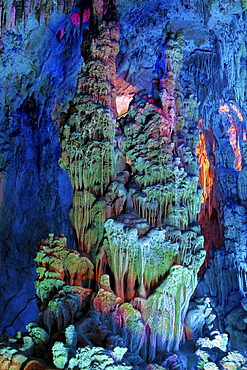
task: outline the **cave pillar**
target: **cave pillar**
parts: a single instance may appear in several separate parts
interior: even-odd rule
[[[103,236],[105,219],[112,214],[105,211],[105,202],[103,198],[108,186],[113,178],[115,165],[114,156],[114,144],[116,107],[114,86],[115,70],[115,58],[118,51],[119,27],[114,1],[96,1],[92,2],[92,12],[89,23],[89,30],[85,29],[83,34],[82,51],[83,60],[82,68],[79,74],[76,95],[67,114],[67,120],[61,127],[61,144],[63,151],[60,164],[69,174],[73,189],[73,203],[70,215],[73,226],[75,230],[79,250],[91,253],[93,260],[98,250]]]

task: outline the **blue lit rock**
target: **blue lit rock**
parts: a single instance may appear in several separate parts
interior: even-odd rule
[[[52,229],[57,233],[65,232],[69,239],[73,240],[71,227],[69,223],[68,212],[72,199],[72,191],[67,174],[58,165],[58,160],[60,153],[58,133],[53,121],[57,119],[61,109],[72,98],[75,87],[77,73],[80,66],[81,59],[78,42],[81,38],[80,33],[68,22],[66,26],[66,16],[54,12],[50,19],[50,27],[46,29],[44,17],[38,22],[34,15],[27,19],[25,30],[22,23],[18,29],[9,29],[4,37],[1,52],[1,77],[0,95],[1,117],[1,166],[3,194],[1,210],[1,256],[3,272],[7,267],[11,269],[11,279],[7,279],[8,274],[2,272],[1,287],[1,296],[6,304],[1,308],[2,328],[11,324],[13,317],[18,316],[18,312],[24,310],[27,301],[35,295],[34,290],[25,286],[27,273],[31,280],[35,280],[35,267],[32,261],[37,248],[37,242]],[[56,33],[60,26],[67,27],[66,37],[60,43],[56,38]],[[70,52],[75,54],[74,60],[69,60],[68,56]],[[11,306],[13,311],[12,319],[7,316]],[[36,319],[37,314],[33,311],[32,319]],[[63,65],[67,55],[67,68]],[[14,323],[18,328],[18,317]],[[25,328],[20,319],[19,326]],[[21,294],[17,300],[13,297]],[[2,12],[8,12],[5,7]],[[67,98],[63,100],[66,91]]]

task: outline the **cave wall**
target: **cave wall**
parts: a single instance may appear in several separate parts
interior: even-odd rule
[[[32,304],[32,309],[35,313],[30,315],[36,317],[35,291],[33,285],[36,275],[33,259],[37,250],[37,243],[41,238],[52,230],[66,233],[73,246],[74,238],[68,215],[69,210],[72,200],[72,188],[67,173],[59,167],[58,162],[60,156],[59,131],[58,123],[61,111],[67,106],[74,93],[79,65],[81,61],[80,48],[81,34],[78,25],[76,25],[62,13],[53,12],[47,28],[44,16],[37,20],[34,14],[29,16],[24,28],[23,22],[15,29],[13,24],[2,37],[1,42],[1,179],[2,198],[1,203],[1,290],[1,324],[3,328],[14,323],[15,318],[18,312],[25,310],[27,303]],[[65,31],[61,40],[58,35],[60,28]],[[17,322],[16,327],[23,324]],[[73,54],[74,58],[69,57]]]

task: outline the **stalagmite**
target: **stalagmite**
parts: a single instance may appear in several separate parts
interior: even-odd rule
[[[54,238],[54,234],[50,234],[49,239],[41,242],[40,248],[35,259],[37,266],[38,279],[35,283],[37,295],[39,299],[41,310],[40,319],[50,333],[57,329],[62,330],[71,323],[81,310],[84,304],[83,302],[91,294],[90,281],[94,275],[93,270],[94,266],[88,258],[82,256],[76,251],[67,248],[66,238],[62,234],[59,238]]]

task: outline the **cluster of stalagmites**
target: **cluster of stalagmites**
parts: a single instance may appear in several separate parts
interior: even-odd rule
[[[212,370],[235,369],[246,369],[247,365],[246,356],[237,351],[226,352],[227,345],[228,341],[227,334],[220,334],[219,332],[215,332],[210,338],[202,338],[196,342],[196,348],[197,346],[196,354],[199,358],[196,369]]]
[[[187,288],[189,296],[193,293],[195,276],[193,271],[189,268],[177,265],[170,268],[169,275],[147,299],[139,297],[126,302],[111,289],[109,276],[105,274],[100,277],[98,288],[92,295],[92,290],[83,286],[92,286],[93,266],[90,260],[76,251],[68,248],[63,234],[57,237],[50,233],[48,240],[42,240],[36,258],[38,279],[36,283],[37,294],[40,307],[39,322],[31,322],[26,327],[27,332],[19,332],[14,336],[4,334],[0,347],[0,358],[1,370],[44,370],[55,369],[78,370],[98,369],[115,370],[129,370],[216,369],[238,370],[247,368],[245,356],[237,351],[227,352],[228,336],[213,330],[212,322],[214,318],[209,300],[198,302],[189,313],[187,321],[187,333],[195,326],[197,331],[201,325],[195,325],[194,319],[202,318],[201,327],[207,320],[207,327],[210,333],[208,337],[200,337],[202,331],[197,333],[198,337],[195,349],[187,360],[174,352],[174,343],[169,344],[170,339],[168,331],[174,328],[173,339],[180,330],[185,312],[175,306],[186,307],[185,297]]]
[[[39,278],[35,283],[36,291],[38,298],[38,304],[41,310],[40,315],[40,320],[49,333],[55,330],[61,330],[65,327],[76,317],[80,317],[82,307],[85,302],[87,297],[91,294],[90,283],[94,275],[93,270],[94,266],[88,258],[80,255],[77,251],[66,248],[66,238],[62,235],[56,239],[51,233],[49,239],[42,242],[39,250],[35,259],[38,266],[37,273]]]
[[[135,211],[142,217],[146,219],[151,226],[159,226],[165,224],[173,225],[182,230],[186,229],[188,225],[196,221],[196,215],[200,206],[200,193],[198,190],[198,182],[196,174],[196,162],[189,148],[182,144],[175,149],[175,144],[171,139],[171,128],[168,120],[166,120],[161,112],[157,112],[155,105],[149,102],[145,95],[135,96],[135,102],[131,105],[127,116],[122,121],[124,135],[124,139],[118,138],[119,142],[119,146],[126,155],[131,166],[133,178],[133,184],[129,190]],[[187,165],[187,172],[185,169]]]
[[[4,342],[0,343],[0,360],[1,370],[7,370],[11,369],[18,370],[50,370],[54,369],[81,370],[97,369],[118,370],[131,370],[133,366],[126,364],[129,363],[127,354],[126,361],[123,357],[128,349],[120,345],[120,346],[109,345],[107,348],[94,345],[81,333],[81,330],[72,325],[68,326],[64,331],[50,337],[46,331],[36,322],[32,322],[26,326],[27,332],[23,333],[19,332],[13,337],[6,337]],[[105,328],[101,324],[102,337],[104,337],[104,332]],[[95,325],[98,325],[97,318],[93,317]],[[46,360],[39,360],[35,357],[41,357]],[[96,339],[96,333],[93,333],[95,337]],[[114,342],[113,337],[111,342]]]
[[[91,47],[84,52],[84,65],[79,76],[77,93],[69,110],[62,118],[61,126],[62,166],[69,174],[74,191],[71,218],[76,232],[79,252],[68,249],[63,235],[55,239],[52,233],[47,241],[42,241],[36,258],[38,278],[36,285],[40,315],[40,325],[52,339],[47,356],[53,357],[54,366],[63,369],[82,369],[86,366],[110,369],[121,368],[146,369],[183,369],[179,359],[173,352],[178,350],[184,335],[184,324],[189,302],[197,283],[197,274],[205,256],[202,239],[196,221],[196,215],[199,210],[201,192],[198,188],[196,159],[185,139],[185,133],[194,117],[188,108],[191,97],[183,95],[180,91],[177,78],[181,65],[183,39],[181,31],[169,39],[172,33],[169,24],[164,36],[167,46],[165,74],[154,83],[154,100],[160,96],[161,108],[154,104],[152,98],[145,93],[138,93],[130,106],[127,116],[121,120],[114,140],[114,105],[111,99],[112,59],[115,54],[115,28],[98,13],[99,20],[96,37],[88,35]],[[70,329],[80,345],[70,342],[66,335]]]

